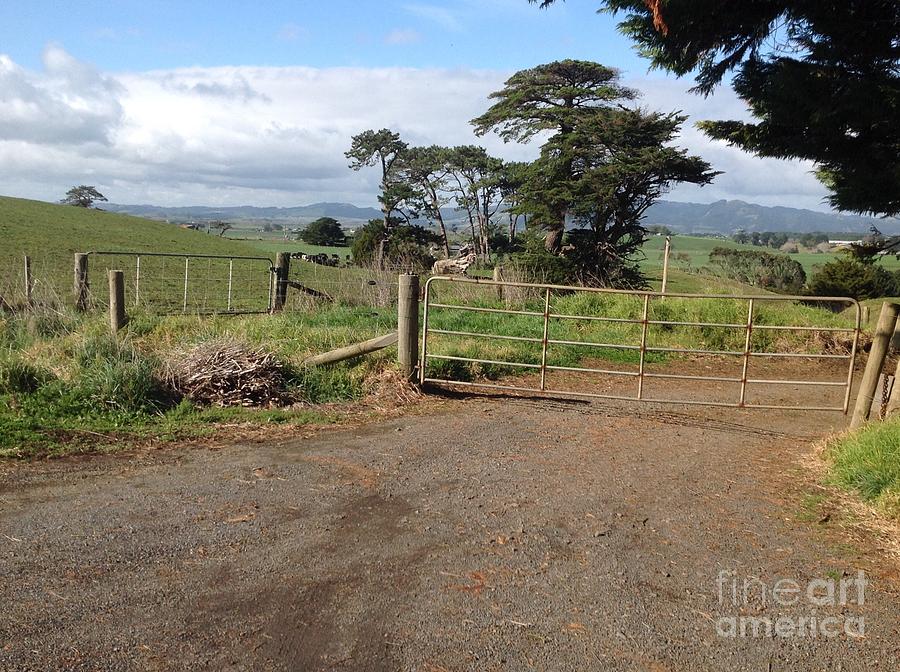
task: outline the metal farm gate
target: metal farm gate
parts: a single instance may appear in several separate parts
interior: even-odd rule
[[[847,412],[859,342],[861,311],[858,301],[843,297],[661,293],[435,276],[425,283],[420,382],[568,396],[744,408]],[[678,387],[673,395],[647,389],[650,385],[664,386],[667,382]],[[852,309],[839,315],[838,308]]]

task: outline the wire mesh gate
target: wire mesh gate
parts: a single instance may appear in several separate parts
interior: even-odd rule
[[[237,313],[267,313],[273,308],[274,268],[269,257],[167,253],[108,251],[93,251],[88,254],[95,269],[117,269],[125,271],[127,304],[164,314],[185,313],[199,314]],[[105,305],[106,297],[102,290],[92,294],[93,303]]]
[[[420,382],[581,397],[744,408],[848,412],[860,331],[861,309],[858,301],[844,297],[819,297],[666,293],[496,281],[455,276],[434,276],[425,283]],[[826,379],[819,368],[802,377],[752,377],[758,359],[778,361],[797,360],[825,368]],[[649,381],[692,381],[711,388],[716,398],[706,399],[652,395],[646,389]],[[572,374],[634,379],[633,392],[573,390]],[[754,390],[787,386],[804,391],[804,401],[817,394],[827,399],[818,403],[783,403],[783,399],[756,401],[750,397]],[[727,375],[703,375],[691,370],[702,357],[734,361],[735,371]],[[688,372],[674,372],[657,366],[674,355],[681,356]],[[490,382],[483,373],[502,379],[513,373],[526,374],[524,382]],[[569,374],[569,382],[559,386],[550,380],[551,374]],[[700,333],[684,341],[677,336],[691,330]],[[568,348],[574,351],[557,357],[555,350]],[[763,373],[785,368],[769,365]],[[601,364],[584,365],[595,356]],[[848,308],[850,315],[836,311],[841,306]],[[503,345],[481,345],[489,340]],[[481,367],[480,373],[465,368]]]

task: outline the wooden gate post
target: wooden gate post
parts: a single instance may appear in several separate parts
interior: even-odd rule
[[[878,381],[887,356],[891,340],[897,323],[900,310],[900,305],[884,301],[872,344],[862,381],[859,389],[850,427],[854,429],[861,427],[868,419],[877,390]]]
[[[109,314],[111,331],[114,335],[126,325],[127,319],[125,308],[124,273],[122,270],[108,270],[109,294]]]
[[[24,283],[25,305],[29,308],[33,306],[33,290],[34,284],[32,272],[32,260],[28,255],[24,255]]]
[[[87,312],[89,301],[88,254],[80,253],[75,253],[75,260],[74,283],[75,308],[80,312]]]
[[[404,375],[412,377],[415,372],[418,361],[419,311],[419,276],[414,274],[400,274],[399,279],[398,318],[398,362]]]
[[[283,310],[286,302],[288,285],[290,272],[290,254],[286,252],[278,252],[276,256],[275,273],[276,290],[275,292],[273,310],[277,312]]]
[[[494,267],[493,272],[493,282],[502,282],[502,269],[499,265]],[[497,298],[502,301],[504,297],[503,285],[496,285]]]

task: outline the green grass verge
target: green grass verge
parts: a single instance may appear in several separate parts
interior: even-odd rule
[[[887,516],[900,521],[900,416],[884,422],[873,422],[857,432],[839,437],[828,444],[826,456],[830,464],[829,481],[859,496],[862,500],[875,506]]]
[[[363,397],[368,380],[390,365],[392,354],[389,350],[363,359],[328,367],[308,368],[301,365],[306,356],[395,330],[395,311],[337,307],[308,313],[236,317],[162,317],[136,315],[118,340],[109,336],[106,321],[101,315],[81,316],[72,314],[0,315],[0,457],[24,457],[127,446],[149,437],[186,438],[207,434],[223,423],[298,424],[335,422],[337,412],[320,410],[314,405],[355,400]],[[285,364],[288,392],[295,405],[272,409],[199,408],[174,396],[164,382],[164,362],[175,351],[216,338],[232,338],[275,352]]]

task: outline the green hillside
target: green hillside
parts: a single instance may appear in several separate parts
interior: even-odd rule
[[[57,300],[64,303],[71,302],[75,253],[108,251],[125,252],[188,253],[192,254],[266,257],[270,255],[244,242],[231,240],[157,221],[96,210],[0,196],[0,235],[5,243],[0,249],[0,297],[13,304],[20,301],[23,286],[23,255],[31,256],[36,299],[42,302]],[[184,260],[163,257],[144,257],[141,262],[140,299],[142,303],[155,303],[156,309],[167,311],[224,309],[229,306],[235,310],[263,310],[267,307],[270,282],[269,262],[235,261],[232,274],[227,260],[195,259],[191,262],[191,281],[187,294],[184,289]],[[138,299],[136,258],[128,255],[116,256],[90,256],[90,283],[96,301],[105,301],[105,271],[111,268],[124,270],[126,279],[126,299],[130,305]],[[234,282],[231,301],[224,292],[231,273]]]
[[[0,235],[5,244],[0,248],[0,269],[11,263],[18,266],[24,253],[38,261],[50,258],[65,258],[67,267],[74,253],[101,250],[180,252],[208,254],[253,255],[259,252],[240,241],[232,241],[202,232],[184,229],[162,222],[96,210],[0,196]]]

